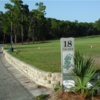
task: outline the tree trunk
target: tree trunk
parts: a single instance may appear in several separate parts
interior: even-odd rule
[[[33,29],[33,34],[32,39],[34,45],[34,31]]]
[[[24,16],[22,12],[22,20],[21,29],[21,33],[22,43],[23,45],[23,35],[24,37],[23,32],[23,26]]]
[[[15,45],[17,42],[16,31],[16,27],[14,27],[14,41]]]
[[[5,39],[6,41],[5,37],[5,33],[4,32],[3,40],[3,44],[5,44]]]
[[[23,25],[21,25],[21,33],[22,43],[23,45]]]
[[[16,45],[17,41],[17,36],[16,33],[14,37],[16,37],[14,39],[16,40],[14,40]]]
[[[28,34],[28,40],[27,41],[29,45],[30,33],[30,27],[29,25]]]

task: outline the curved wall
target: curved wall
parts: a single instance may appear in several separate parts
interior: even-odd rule
[[[26,62],[21,61],[16,58],[12,56],[8,53],[6,52],[8,51],[3,50],[3,52],[5,55],[6,60],[13,66],[18,70],[21,72],[27,77],[31,80],[35,82],[36,84],[46,87],[53,89],[54,88],[56,84],[60,83],[61,85],[61,73],[57,73],[47,72],[40,70],[35,67],[25,63]]]

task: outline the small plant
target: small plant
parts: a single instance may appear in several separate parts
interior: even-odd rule
[[[35,98],[37,98],[37,100],[46,100],[44,99],[48,96],[44,94],[41,94]]]
[[[75,82],[75,87],[74,88],[76,92],[80,92],[84,97],[91,96],[95,95],[94,94],[94,92],[100,85],[100,81],[98,80],[96,80],[94,84],[91,84],[88,88],[88,86],[93,78],[95,77],[97,69],[93,66],[93,62],[92,58],[89,58],[82,55],[78,52],[75,53],[74,62],[75,63],[74,70],[74,77],[73,78]]]
[[[59,90],[61,87],[58,83],[54,88],[54,90],[55,92]]]

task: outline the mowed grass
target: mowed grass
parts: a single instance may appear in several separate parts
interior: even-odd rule
[[[61,70],[61,53],[60,40],[49,40],[51,41],[39,42],[32,44],[33,43],[27,44],[22,44],[24,45],[20,44],[14,45],[14,49],[17,50],[12,53],[10,52],[12,55],[21,60],[38,68],[45,71],[56,72],[60,72]],[[100,36],[91,36],[91,37],[75,38],[75,51],[79,51],[84,54],[88,56],[91,56],[97,59],[100,59]],[[4,47],[8,49],[10,46],[8,47],[6,46]],[[92,49],[91,47],[92,45]]]

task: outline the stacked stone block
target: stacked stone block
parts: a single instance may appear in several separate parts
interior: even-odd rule
[[[61,73],[56,73],[41,71],[43,70],[38,69],[35,67],[25,63],[26,62],[21,61],[16,58],[12,56],[8,53],[6,52],[8,51],[3,50],[3,52],[5,55],[6,60],[13,66],[27,77],[32,81],[34,81],[36,84],[46,87],[53,89],[54,88],[56,84],[60,83],[61,85]]]

